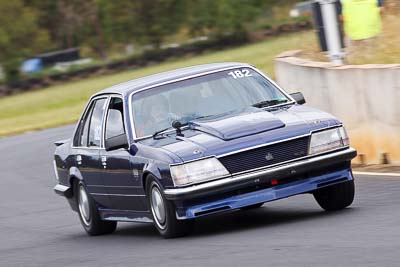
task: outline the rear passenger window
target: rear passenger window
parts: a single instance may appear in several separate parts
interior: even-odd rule
[[[89,124],[91,115],[93,111],[94,103],[91,107],[89,112],[88,113],[86,120],[84,122],[82,132],[80,138],[80,146],[87,146]]]

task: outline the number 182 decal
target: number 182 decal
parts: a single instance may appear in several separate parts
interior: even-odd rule
[[[241,70],[237,70],[229,72],[228,75],[232,76],[235,79],[247,77],[251,77],[253,75],[249,72],[251,71],[247,69],[243,69]]]

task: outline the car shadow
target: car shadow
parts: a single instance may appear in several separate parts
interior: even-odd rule
[[[241,210],[213,215],[197,219],[196,221],[194,230],[188,237],[192,238],[205,237],[210,235],[227,234],[232,232],[247,231],[258,228],[267,228],[290,223],[296,223],[309,220],[317,220],[326,219],[327,217],[336,216],[349,213],[356,211],[356,208],[348,208],[343,210],[331,212],[326,212],[322,210],[314,209],[295,209],[291,208],[286,210],[264,206],[260,208],[252,210]],[[155,228],[152,224],[130,224],[120,224],[117,230],[113,235],[121,237],[124,236],[151,237],[155,236],[159,237],[159,235]]]

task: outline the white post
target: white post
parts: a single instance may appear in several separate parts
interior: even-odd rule
[[[343,52],[342,54],[340,35],[338,22],[335,4],[336,0],[317,0],[321,5],[321,10],[324,26],[324,28],[327,45],[329,52],[329,57],[334,64],[341,65],[343,64]]]

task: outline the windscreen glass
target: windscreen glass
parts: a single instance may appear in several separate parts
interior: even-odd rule
[[[142,91],[134,94],[132,98],[133,116],[136,134],[138,138],[151,135],[158,131],[168,128],[174,120],[178,120],[183,124],[199,118],[212,117],[239,111],[251,107],[260,107],[271,106],[291,101],[286,96],[262,75],[250,68],[239,68],[218,72],[165,85]]]

